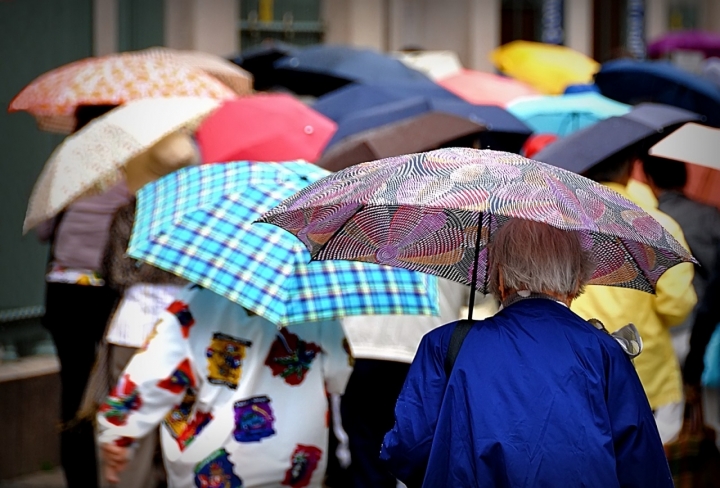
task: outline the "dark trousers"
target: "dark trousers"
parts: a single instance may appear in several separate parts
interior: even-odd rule
[[[48,283],[46,290],[46,311],[42,323],[52,335],[60,364],[61,398],[61,462],[69,488],[93,488],[98,486],[98,474],[94,431],[92,423],[87,420],[79,421],[75,419],[96,355],[96,349],[103,335],[107,322],[116,300],[116,295],[109,288],[57,283]]]
[[[356,359],[354,369],[342,398],[341,408],[343,427],[348,435],[352,462],[348,469],[352,488],[395,488],[397,483],[394,477],[379,459],[380,448],[385,434],[395,425],[394,408],[408,372],[410,364],[397,362],[365,359]]]

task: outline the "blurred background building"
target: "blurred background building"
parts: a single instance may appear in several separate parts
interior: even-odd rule
[[[0,58],[3,64],[0,79],[0,105],[7,107],[13,96],[38,75],[53,68],[84,57],[162,45],[173,48],[198,50],[229,57],[268,38],[300,45],[320,43],[346,44],[390,51],[412,48],[455,51],[465,67],[486,71],[494,71],[488,55],[493,48],[517,39],[563,44],[603,62],[618,57],[644,58],[646,42],[669,31],[691,29],[720,32],[720,1],[716,0],[61,0],[0,0]],[[61,136],[39,131],[29,114],[9,114],[0,109],[0,137],[2,152],[0,187],[4,209],[0,225],[0,363],[16,364],[18,358],[39,358],[29,366],[6,368],[0,375],[0,416],[18,421],[6,427],[0,450],[0,480],[37,469],[42,462],[57,463],[57,445],[50,442],[32,453],[27,434],[20,434],[23,412],[57,394],[52,345],[38,322],[43,312],[43,279],[48,251],[32,234],[21,236],[24,213],[34,181]],[[693,69],[694,53],[680,52],[669,55],[674,62]],[[48,422],[37,422],[31,438],[48,434]]]

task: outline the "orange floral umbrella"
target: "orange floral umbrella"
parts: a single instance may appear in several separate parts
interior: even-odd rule
[[[133,52],[138,55],[145,55],[178,62],[184,65],[199,69],[211,75],[229,87],[239,95],[248,95],[252,93],[253,89],[253,76],[247,71],[241,68],[236,64],[218,56],[200,51],[184,50],[179,50],[163,47],[154,47],[143,50]]]
[[[520,97],[536,95],[540,93],[527,84],[508,77],[472,70],[465,69],[459,72],[435,81],[441,86],[469,102],[475,104],[505,106],[510,102]]]
[[[23,89],[11,102],[8,111],[27,111],[35,117],[41,129],[61,133],[71,133],[75,126],[75,110],[80,105],[119,105],[135,99],[175,96],[194,96],[221,100],[235,97],[236,93],[217,79],[202,70],[169,58],[146,54],[125,53],[94,58],[88,58],[59,67],[40,76]]]

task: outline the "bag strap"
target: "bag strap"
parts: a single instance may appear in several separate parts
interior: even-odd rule
[[[451,336],[447,352],[444,363],[444,367],[447,379],[449,378],[462,345],[467,335],[473,324],[473,322],[468,320],[459,320],[456,324]]]

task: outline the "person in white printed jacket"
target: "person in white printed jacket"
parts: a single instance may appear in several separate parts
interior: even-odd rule
[[[132,454],[132,443],[162,423],[161,439],[169,487],[229,488],[273,486],[321,487],[327,462],[328,420],[326,393],[342,394],[351,371],[351,362],[341,325],[338,321],[305,323],[280,329],[262,317],[250,314],[240,306],[212,292],[193,285],[182,292],[161,317],[145,348],[135,355],[97,414],[107,481],[113,482]]]

